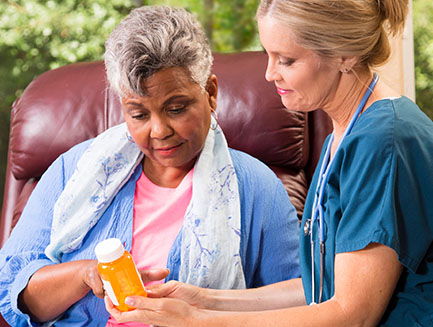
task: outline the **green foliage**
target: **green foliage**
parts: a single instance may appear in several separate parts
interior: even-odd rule
[[[4,77],[0,81],[0,195],[2,199],[9,129],[10,105],[34,77],[45,71],[73,62],[101,59],[104,47],[104,40],[113,28],[130,10],[135,4],[129,0],[113,0],[109,1],[101,0],[83,1],[75,0],[51,0],[47,1],[31,0],[8,0],[0,2],[0,76]]]
[[[188,0],[149,0],[147,4],[165,4],[173,6],[182,7],[195,14],[197,18],[203,26],[212,45],[213,50],[219,52],[230,52],[246,50],[259,49],[260,45],[258,39],[255,17],[256,9],[260,0],[198,0],[194,1]]]
[[[430,0],[413,0],[413,21],[414,35],[415,69],[416,97],[416,102],[423,110],[427,114],[433,119],[433,34],[433,2]]]
[[[21,90],[25,82],[44,71],[55,68],[73,62],[100,59],[103,52],[104,40],[119,21],[133,6],[132,2],[128,0],[120,0],[107,2],[103,0],[84,1],[70,0],[43,1],[33,0],[10,0],[0,4],[0,46],[2,63],[8,61],[9,65],[2,65],[2,69],[10,72],[7,74],[16,90]],[[15,91],[4,96],[13,96]]]
[[[255,13],[259,0],[83,0],[0,0],[0,77],[0,122],[0,202],[3,196],[4,173],[6,169],[6,159],[9,129],[10,109],[13,102],[34,77],[46,71],[69,63],[102,59],[105,40],[111,31],[133,8],[144,5],[162,4],[183,7],[195,14],[203,26],[211,42],[214,51],[225,52],[261,49],[257,34],[255,19]],[[413,0],[416,89],[417,104],[432,118],[433,118],[433,31],[433,2],[429,0]]]
[[[258,0],[99,0],[0,0],[0,77],[0,117],[0,204],[3,197],[4,174],[6,169],[6,163],[11,105],[33,78],[46,71],[74,62],[98,60],[102,59],[105,40],[113,28],[136,6],[162,4],[183,7],[196,15],[206,31],[214,51],[227,52],[255,49],[259,48],[254,18]]]

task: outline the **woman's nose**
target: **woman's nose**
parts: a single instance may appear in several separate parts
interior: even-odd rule
[[[173,129],[167,121],[166,119],[159,117],[152,117],[151,122],[151,130],[150,134],[151,138],[160,139],[164,139],[172,135],[173,133]]]
[[[278,71],[275,61],[269,58],[265,74],[265,79],[269,82],[278,81],[276,80],[281,80],[281,76]]]

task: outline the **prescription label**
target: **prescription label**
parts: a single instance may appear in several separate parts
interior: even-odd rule
[[[111,301],[115,306],[119,306],[119,303],[117,298],[116,297],[113,289],[110,282],[103,279],[102,278],[103,286],[104,288]]]

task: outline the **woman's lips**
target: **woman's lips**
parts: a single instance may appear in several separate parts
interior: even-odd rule
[[[275,88],[277,88],[277,92],[281,95],[285,95],[291,92],[292,91],[284,89],[277,87]]]
[[[175,152],[181,145],[182,144],[180,144],[170,147],[159,148],[155,149],[158,152],[165,155],[169,155]]]

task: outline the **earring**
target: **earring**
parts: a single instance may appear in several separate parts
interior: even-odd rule
[[[129,132],[130,131],[127,131],[125,132],[127,140],[131,143],[135,143],[134,139],[132,137]]]
[[[348,69],[346,68],[342,68],[340,71],[343,73],[347,73],[348,71]]]
[[[210,128],[213,130],[216,130],[218,128],[219,124],[218,118],[215,109],[211,109],[211,113],[212,119]]]

